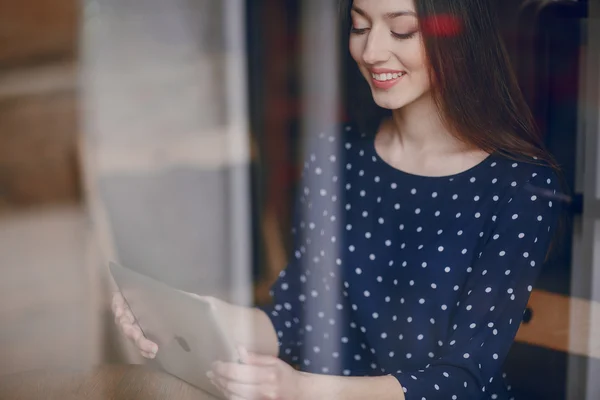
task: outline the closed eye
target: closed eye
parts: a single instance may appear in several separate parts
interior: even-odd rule
[[[390,32],[392,36],[397,39],[404,40],[413,38],[417,32],[416,31],[404,34],[394,32]],[[370,28],[359,28],[351,27],[350,33],[354,34],[359,35],[366,33],[369,29]]]
[[[359,34],[364,34],[369,29],[367,28],[359,28],[351,27],[351,33],[361,35]]]
[[[405,40],[406,39],[410,39],[416,35],[414,34],[418,33],[415,31],[413,32],[408,33],[404,34],[401,34],[393,32],[391,32],[392,36],[397,39]]]

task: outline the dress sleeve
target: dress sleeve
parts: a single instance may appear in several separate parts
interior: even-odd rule
[[[338,185],[339,160],[338,135],[322,134],[309,138],[301,179],[299,183],[294,213],[292,233],[293,241],[292,253],[287,265],[270,289],[271,304],[260,308],[269,316],[279,339],[279,357],[290,364],[297,364],[301,357],[306,324],[306,302],[310,301],[307,297],[307,286],[312,282],[311,265],[326,261],[325,253],[332,254],[336,244],[334,231],[337,211],[339,190]]]
[[[270,289],[269,294],[272,301],[267,305],[258,307],[270,318],[278,338],[279,358],[290,364],[296,364],[300,356],[298,351],[300,347],[301,337],[300,327],[304,326],[301,320],[304,314],[304,308],[301,295],[302,291],[301,280],[303,276],[303,254],[300,249],[302,248],[299,238],[301,219],[301,199],[299,199],[294,209],[294,221],[292,231],[294,238],[295,255],[288,261],[286,268],[281,271],[277,279]]]
[[[473,264],[455,312],[450,323],[447,343],[440,343],[440,357],[418,371],[402,372],[394,375],[404,388],[407,400],[436,399],[471,399],[483,397],[487,387],[498,374],[515,337],[534,284],[543,265],[556,228],[561,206],[552,194],[559,190],[558,179],[549,170],[544,174],[535,175],[527,183],[516,188],[496,217],[493,231]],[[490,393],[491,399],[496,397]]]

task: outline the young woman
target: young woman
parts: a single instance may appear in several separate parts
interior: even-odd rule
[[[274,304],[262,310],[241,308],[212,299],[232,326],[244,318],[253,323],[254,333],[236,338],[248,351],[244,365],[217,363],[211,377],[230,399],[511,399],[500,369],[517,331],[533,285],[546,257],[561,208],[555,199],[560,188],[553,161],[543,148],[511,71],[487,0],[344,0],[342,6],[349,20],[349,48],[373,107],[362,104],[354,116],[365,124],[345,126],[341,134],[329,132],[317,135],[315,151],[308,154],[301,186],[293,257],[273,287]],[[118,322],[147,357],[153,357],[158,347],[144,338],[118,295],[113,303]]]

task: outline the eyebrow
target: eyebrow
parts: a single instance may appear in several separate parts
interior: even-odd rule
[[[403,16],[416,16],[416,13],[412,11],[404,10],[405,11],[401,11],[386,13],[385,16],[388,19],[392,19]],[[352,10],[353,11],[364,17],[367,17],[366,12],[361,9],[353,5]]]

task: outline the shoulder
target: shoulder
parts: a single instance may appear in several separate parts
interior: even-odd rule
[[[496,213],[499,217],[504,214],[509,214],[511,223],[533,223],[543,220],[556,221],[564,210],[566,204],[570,199],[564,189],[558,172],[548,164],[534,159],[517,161],[510,158],[495,156],[498,170],[498,175],[502,181],[503,200],[498,206]]]
[[[314,162],[318,159],[335,159],[342,155],[352,154],[366,148],[370,142],[371,135],[364,131],[355,122],[344,122],[331,125],[321,130],[309,132],[303,139],[304,156],[305,162]]]
[[[548,190],[555,194],[560,194],[563,190],[558,172],[547,163],[536,159],[515,159],[500,155],[493,155],[490,157],[492,169],[491,170],[500,185],[507,193],[514,194],[517,192],[530,190],[533,188]]]
[[[555,221],[565,209],[570,199],[563,189],[559,173],[553,169],[551,165],[536,159],[529,159],[508,157],[496,154],[492,154],[475,172],[464,177],[474,176],[468,180],[462,179],[463,184],[469,192],[476,191],[476,198],[480,199],[480,207],[492,216],[490,228],[500,225],[536,224],[538,216],[545,220]],[[474,185],[472,190],[469,185]]]
[[[346,121],[329,125],[325,128],[317,131],[308,132],[308,139],[312,142],[322,144],[326,142],[333,143],[337,141],[360,141],[370,136],[365,129],[364,129],[358,124],[353,121]]]
[[[341,172],[342,166],[347,159],[347,154],[358,147],[357,144],[363,136],[356,127],[356,126],[350,123],[337,123],[320,129],[306,132],[302,137],[300,144],[303,161],[302,178],[318,185],[325,185],[329,186],[331,182],[338,183],[338,177]]]

